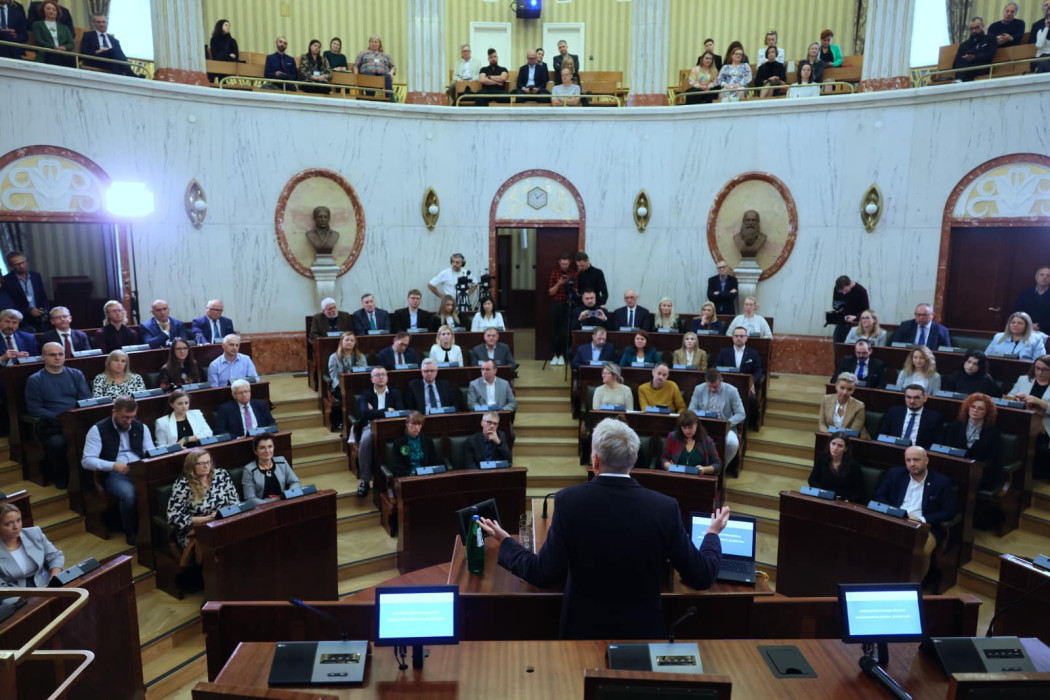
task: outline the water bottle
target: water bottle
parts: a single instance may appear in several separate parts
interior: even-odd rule
[[[485,565],[484,532],[481,528],[479,516],[475,514],[472,518],[471,524],[466,544],[466,558],[468,571],[473,574],[479,574],[483,573]]]

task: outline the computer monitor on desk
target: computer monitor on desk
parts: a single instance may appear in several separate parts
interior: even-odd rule
[[[396,654],[400,649],[403,667],[404,647],[413,646],[413,668],[423,668],[423,645],[453,645],[459,643],[459,587],[455,585],[439,586],[421,586],[377,587],[375,595],[376,624],[375,647],[394,646]]]
[[[838,593],[840,617],[843,643],[862,643],[865,656],[881,666],[888,664],[888,643],[923,642],[925,635],[925,621],[922,603],[921,583],[887,583],[883,584],[840,584]],[[861,667],[871,676],[862,656]]]

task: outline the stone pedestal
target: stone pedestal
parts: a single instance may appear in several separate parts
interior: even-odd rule
[[[738,307],[742,313],[744,299],[749,296],[757,298],[757,285],[763,270],[759,267],[755,258],[744,258],[733,268],[734,274],[738,282]]]
[[[861,92],[911,88],[910,67],[911,28],[914,14],[915,0],[869,0],[867,9],[864,59],[860,86]]]
[[[404,73],[407,84],[406,102],[418,104],[447,105],[445,90],[448,72],[444,50],[444,24],[445,0],[407,0],[407,28],[408,58]]]
[[[334,261],[331,255],[318,253],[314,264],[309,268],[315,279],[317,297],[316,300],[318,304],[326,297],[336,298],[335,288],[337,278],[340,268]]]
[[[633,0],[631,10],[631,65],[628,106],[668,106],[667,88],[670,0]]]
[[[205,66],[204,46],[209,43],[209,36],[205,31],[200,0],[154,0],[151,5],[154,48],[155,80],[207,86],[208,82]]]

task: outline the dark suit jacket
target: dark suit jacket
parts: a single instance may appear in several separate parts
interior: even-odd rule
[[[712,586],[721,564],[721,548],[718,536],[706,535],[699,550],[694,547],[683,525],[677,502],[671,497],[645,489],[632,479],[613,476],[600,476],[589,482],[563,489],[555,497],[555,516],[545,544],[537,554],[532,554],[511,537],[504,540],[500,547],[499,564],[528,582],[544,588],[564,587],[561,615],[561,637],[573,639],[661,639],[667,634],[661,607],[661,588],[666,579],[666,563],[669,559],[687,585],[701,590]]]
[[[411,319],[408,306],[396,310],[393,314],[392,320],[393,326],[391,330],[395,333],[402,331],[408,331],[411,323]],[[417,327],[424,331],[429,330],[433,321],[433,316],[430,312],[420,308],[417,312]]]
[[[70,11],[67,7],[60,5],[59,7],[60,11],[57,19],[58,23],[66,26],[74,36],[76,31]],[[28,21],[30,25],[38,21],[46,21],[42,13],[41,1],[35,1],[30,3],[28,14]]]
[[[408,409],[415,410],[425,414],[426,410],[426,404],[424,394],[424,382],[421,377],[410,382],[406,389],[406,404]],[[438,397],[442,407],[450,406],[458,410],[459,404],[457,392],[448,381],[438,378],[435,382]]]
[[[367,423],[375,419],[385,417],[386,410],[368,409],[369,404],[374,406],[377,405],[377,395],[373,387],[369,387],[359,395],[358,400],[359,417],[363,423]],[[405,408],[401,393],[396,389],[387,387],[386,406],[387,409],[404,410]]]
[[[386,465],[396,477],[410,476],[412,467],[409,455],[403,454],[401,448],[407,446],[407,433],[402,435],[393,443],[394,451],[394,464]],[[422,463],[418,466],[429,466],[441,463],[437,456],[434,442],[431,437],[421,432],[420,435],[423,451]]]
[[[498,366],[511,366],[517,368],[517,364],[515,359],[508,346],[501,341],[498,341],[494,350],[494,360]],[[487,347],[484,343],[480,343],[472,348],[470,352],[470,361],[472,365],[477,365],[488,358]]]
[[[192,340],[183,321],[169,317],[169,336],[165,336],[161,331],[158,323],[155,318],[151,318],[141,325],[141,341],[149,344],[151,348],[155,349],[165,347],[171,340],[180,338],[188,341]]]
[[[216,434],[228,433],[235,437],[241,437],[247,434],[243,428],[240,405],[232,399],[220,405],[215,414],[213,422]],[[270,411],[266,402],[258,399],[250,399],[250,406],[258,423],[255,427],[265,427],[277,424]]]
[[[90,341],[85,333],[74,329],[70,329],[69,334],[74,351],[82,351],[91,349]],[[62,345],[62,341],[58,330],[53,329],[40,336],[38,344],[41,349],[45,343],[53,342]]]
[[[356,335],[367,335],[370,327],[368,315],[363,309],[359,309],[352,313],[353,323],[353,329]],[[392,329],[390,315],[388,312],[377,307],[374,311],[377,330],[383,330],[390,333]]]
[[[27,43],[29,26],[24,12],[21,6],[9,3],[8,8],[7,27],[14,31],[14,37],[7,33],[0,34],[0,39],[17,43]],[[24,50],[19,48],[3,46],[0,49],[0,57],[19,59],[24,56]]]
[[[942,325],[932,321],[928,330],[926,346],[935,351],[939,346],[947,346],[951,345],[950,337],[948,329]],[[915,343],[918,330],[917,323],[913,320],[909,320],[901,323],[897,330],[894,333],[891,342]]]
[[[534,86],[541,91],[546,91],[548,83],[550,79],[549,72],[545,63],[537,63],[535,70],[534,82]],[[529,65],[525,64],[519,68],[517,75],[517,89],[524,89],[528,80]]]
[[[972,447],[967,448],[966,439],[966,422],[952,421],[946,426],[944,434],[944,445],[965,450],[967,458],[983,462],[985,466],[979,487],[982,490],[996,490],[1002,486],[1005,476],[1003,472],[999,454],[1000,432],[995,425],[984,425],[979,437]]]
[[[25,331],[16,331],[13,335],[19,351],[27,352],[31,356],[36,356],[40,354],[35,336]],[[0,354],[7,350],[6,344],[0,335]]]
[[[952,519],[956,511],[956,500],[954,486],[949,478],[935,471],[928,470],[922,498],[922,511],[924,519],[931,525],[938,525]],[[889,472],[877,490],[875,500],[899,508],[903,502],[911,476],[905,467],[896,467]],[[933,531],[939,542],[943,534],[943,530],[934,526]]]
[[[119,332],[116,333],[116,343],[108,343],[106,335],[107,326],[103,326],[96,331],[92,340],[94,346],[100,349],[106,354],[116,349],[126,346],[139,344],[139,337],[136,331],[124,324]]]
[[[563,57],[560,52],[554,55],[552,64],[553,66],[553,74],[558,77],[555,81],[556,85],[561,83],[561,66],[563,61]],[[572,58],[575,69],[574,78],[578,80],[578,75],[581,65],[578,55],[569,53],[568,55]]]
[[[866,386],[874,388],[884,388],[888,380],[885,363],[877,358],[870,357],[867,361],[865,376],[863,380],[866,382]],[[857,368],[857,358],[852,355],[844,358],[835,372],[830,381],[834,383],[840,373],[845,372],[856,374]]]
[[[286,54],[282,55],[275,52],[266,57],[264,68],[264,77],[269,78],[283,80],[298,80],[298,68],[294,57]],[[282,72],[286,75],[280,76],[276,76],[277,72]],[[296,86],[288,86],[293,89]]]
[[[393,371],[396,366],[396,359],[392,346],[388,346],[376,354],[376,363],[384,367],[389,371]],[[404,353],[406,364],[420,364],[422,360],[420,355],[414,348],[408,347]]]
[[[725,284],[725,292],[721,292],[721,285],[719,279],[719,275],[716,274],[708,279],[707,294],[707,299],[715,304],[717,314],[736,314],[736,301],[739,288],[737,278],[731,274],[727,276]]]
[[[330,329],[329,324],[329,319],[323,312],[319,312],[312,317],[310,329],[308,335],[308,340],[311,342],[318,337],[322,337],[326,336]],[[338,311],[336,321],[336,330],[340,332],[353,331],[353,324],[351,315],[347,312],[343,311]]]
[[[479,462],[486,461],[485,454],[485,446],[486,440],[483,432],[479,431],[469,438],[466,448],[466,462],[461,468],[476,470],[480,469]],[[494,446],[494,452],[493,461],[512,461],[512,452],[504,431],[497,430],[497,434],[501,442],[499,446]],[[453,465],[455,469],[461,465]]]
[[[576,354],[572,360],[572,367],[577,368],[584,365],[588,365],[593,360],[616,362],[615,348],[608,342],[601,347],[598,357],[594,357],[593,345],[589,342],[578,348]]]
[[[589,307],[578,305],[573,308],[571,312],[571,330],[579,330],[584,326],[590,326],[606,328],[610,327],[611,316],[609,312],[597,306]],[[578,317],[585,311],[604,311],[607,320],[595,317],[589,317],[582,321]]]
[[[87,29],[82,36],[80,53],[94,56],[100,47],[98,33],[93,29]],[[111,49],[98,54],[99,57],[122,61],[128,61],[118,41],[112,34],[106,33]],[[85,60],[83,64],[98,68],[117,74],[133,75],[129,66],[96,61]]]
[[[635,307],[634,327],[647,331],[651,330],[652,317],[648,309],[639,305]],[[626,306],[615,309],[612,315],[612,321],[609,327],[614,330],[619,330],[620,328],[628,326],[628,310]]]
[[[12,301],[15,309],[22,313],[24,317],[29,317],[29,302],[15,272],[11,272],[2,277],[2,289]],[[44,284],[40,273],[31,270],[27,272],[29,281],[32,286],[37,306],[49,311],[51,303],[47,296]]]
[[[923,410],[919,422],[916,444],[928,450],[932,444],[941,442],[943,432],[943,419],[938,412],[926,406]],[[893,406],[884,415],[879,428],[879,433],[899,437],[904,430],[909,410],[903,406]]]
[[[743,373],[752,374],[754,381],[754,385],[759,385],[764,377],[764,371],[759,353],[752,348],[745,346],[739,372]],[[735,352],[733,346],[728,346],[720,349],[715,362],[715,366],[736,366]]]
[[[194,319],[191,323],[192,332],[195,340],[198,344],[205,344],[212,341],[212,332],[211,319],[205,315]],[[219,324],[221,336],[216,342],[221,342],[222,338],[230,334],[236,333],[232,320],[222,315],[219,320]]]

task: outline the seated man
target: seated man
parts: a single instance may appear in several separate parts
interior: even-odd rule
[[[638,329],[647,331],[651,329],[651,315],[648,309],[638,305],[638,293],[632,289],[627,289],[624,294],[625,305],[613,311],[612,329],[617,330],[624,328]]]
[[[915,309],[914,314],[914,320],[907,320],[902,322],[892,336],[892,342],[906,343],[925,346],[935,351],[942,346],[951,346],[951,341],[948,329],[934,321],[934,313],[931,305],[927,303],[919,303]]]
[[[752,375],[753,379],[751,392],[749,398],[750,427],[754,430],[758,430],[758,422],[759,408],[756,393],[764,378],[764,372],[759,353],[752,348],[747,347],[748,337],[748,332],[746,328],[739,326],[733,330],[732,339],[733,347],[724,347],[720,349],[715,362],[716,366],[721,368],[732,367],[738,372]]]
[[[880,435],[887,435],[907,440],[912,444],[928,449],[931,445],[941,441],[943,432],[943,419],[936,410],[924,408],[927,398],[924,387],[916,383],[905,388],[904,399],[906,406],[892,406],[883,417],[879,429]]]
[[[517,79],[516,93],[530,95],[545,95],[550,94],[546,87],[550,79],[548,70],[545,64],[540,63],[536,51],[530,49],[527,53],[527,63],[518,70]]]
[[[437,378],[438,370],[436,361],[428,358],[421,362],[421,378],[413,380],[408,384],[406,402],[408,408],[419,412],[425,415],[430,413],[433,409],[448,407],[457,408],[456,392],[450,383],[445,380]]]
[[[80,53],[118,61],[128,61],[121,47],[120,42],[111,34],[107,34],[108,20],[105,14],[91,14],[91,21],[93,29],[84,32],[81,40]],[[129,65],[99,61],[83,60],[84,65],[108,71],[115,74],[130,76],[134,75]]]
[[[384,417],[389,412],[400,411],[406,409],[401,394],[397,389],[389,388],[387,370],[382,367],[375,367],[371,373],[372,387],[361,393],[358,398],[358,413],[363,426],[359,443],[358,455],[359,475],[360,480],[357,492],[357,496],[366,496],[371,486],[373,471],[373,438],[371,428],[373,420]]]
[[[518,365],[508,345],[499,341],[499,331],[494,328],[487,328],[483,335],[484,342],[475,346],[471,349],[470,360],[472,364],[477,365],[486,359],[493,359],[497,366],[511,366],[516,370]]]
[[[39,355],[35,336],[29,332],[17,330],[23,319],[22,313],[14,309],[4,309],[0,314],[0,335],[4,344],[0,347],[4,352],[0,357],[0,364],[5,365],[13,364],[16,359]]]
[[[208,301],[205,315],[192,320],[191,327],[194,339],[198,345],[222,343],[227,335],[236,333],[232,320],[223,316],[224,306],[222,301],[218,299]]]
[[[142,459],[154,445],[149,428],[137,419],[137,404],[134,398],[122,395],[113,401],[111,417],[103,419],[90,428],[86,437],[81,465],[85,470],[102,473],[102,481],[105,491],[118,499],[123,528],[128,545],[135,545],[138,531],[138,518],[135,489],[130,476],[129,464]]]
[[[352,313],[353,329],[356,335],[366,335],[371,331],[381,331],[386,334],[391,331],[389,312],[376,307],[374,295],[370,293],[366,293],[361,296],[362,308]]]
[[[1019,7],[1017,2],[1008,2],[1004,7],[1001,20],[994,22],[989,26],[987,34],[995,43],[998,48],[1006,48],[1020,44],[1026,28],[1026,23],[1016,17]]]
[[[413,289],[408,292],[406,307],[395,310],[393,317],[393,331],[426,331],[430,328],[433,314],[420,308],[422,296],[420,290]]]
[[[653,368],[651,381],[638,387],[638,394],[640,409],[644,411],[650,406],[665,406],[670,408],[671,413],[677,414],[687,408],[678,385],[673,381],[668,379],[670,370],[666,363],[660,362]]]
[[[489,358],[482,362],[481,369],[482,376],[471,381],[468,388],[468,409],[479,405],[499,407],[495,410],[516,411],[517,403],[510,382],[497,376],[495,362]]]
[[[258,373],[251,358],[239,353],[240,342],[240,336],[232,333],[223,339],[223,355],[211,362],[208,368],[208,384],[213,388],[228,385],[232,380],[243,379],[249,377],[258,377]]]
[[[968,22],[969,38],[960,44],[951,68],[956,69],[956,80],[964,82],[973,81],[979,74],[983,75],[987,72],[980,69],[991,64],[998,47],[997,43],[984,32],[984,20],[980,17],[974,17]]]
[[[333,298],[329,297],[322,300],[321,305],[321,311],[312,317],[310,329],[308,335],[308,340],[311,344],[317,337],[323,337],[332,332],[345,332],[353,330],[352,316],[347,312],[338,310],[336,302]]]
[[[604,309],[598,306],[596,292],[592,289],[585,289],[581,295],[581,305],[576,306],[572,312],[572,319],[571,330],[579,330],[584,326],[591,326],[609,328],[609,319]]]
[[[611,344],[606,343],[607,333],[606,328],[598,327],[593,331],[591,343],[579,347],[572,361],[573,368],[577,370],[580,366],[587,365],[596,361],[603,362],[607,361],[616,362],[615,350]]]
[[[170,317],[170,308],[166,301],[159,299],[152,303],[151,308],[152,317],[140,326],[141,330],[140,335],[142,341],[148,343],[150,347],[155,349],[170,346],[172,339],[191,340],[184,323],[178,319]]]
[[[59,415],[76,407],[77,401],[92,397],[84,377],[79,369],[64,367],[65,353],[59,343],[46,343],[43,348],[44,368],[28,377],[25,388],[25,396],[28,415],[38,419],[34,427],[37,438],[44,445],[46,460],[42,465],[45,486],[52,480],[59,489],[67,488],[69,477],[69,466],[67,456],[67,443],[59,419]]]
[[[455,63],[453,70],[452,82],[450,84],[448,94],[454,100],[455,94],[456,83],[462,81],[477,81],[479,77],[482,66],[481,60],[472,56],[472,51],[469,44],[462,44],[460,48],[461,55],[461,59]],[[470,92],[469,87],[465,91]]]
[[[854,355],[848,356],[843,359],[830,381],[835,382],[838,375],[845,372],[856,376],[858,386],[866,386],[879,389],[884,388],[888,381],[885,363],[877,358],[872,357],[871,345],[867,340],[861,339],[856,342]]]
[[[298,68],[294,58],[285,54],[289,41],[283,36],[278,36],[275,41],[276,51],[266,57],[264,68],[264,77],[271,79],[290,81],[298,80],[299,74]],[[279,87],[288,91],[296,91],[296,85],[282,84],[280,86],[270,85],[271,89]]]
[[[737,389],[733,386],[724,382],[720,371],[715,368],[709,368],[704,375],[705,381],[694,389],[689,406],[690,410],[700,414],[711,412],[730,423],[726,435],[726,453],[725,466],[729,465],[737,455],[740,444],[739,437],[735,429],[743,424],[746,417],[744,406]]]
[[[488,64],[480,69],[478,79],[481,84],[480,94],[506,94],[506,86],[509,76],[507,69],[499,65],[497,51],[492,48],[488,48]],[[493,100],[480,98],[474,103],[480,106],[486,106]],[[509,105],[509,101],[501,101],[501,103]]]
[[[510,444],[505,434],[499,430],[499,415],[495,412],[487,412],[482,415],[481,431],[472,435],[467,443],[466,452],[466,461],[462,468],[475,470],[480,469],[480,462],[506,461],[512,462],[512,453]]]
[[[376,363],[390,371],[409,365],[418,365],[422,361],[418,352],[410,346],[410,334],[405,331],[396,332],[392,345],[380,351],[376,356]]]
[[[251,384],[244,379],[237,379],[231,385],[232,400],[226,402],[219,406],[214,416],[215,434],[227,433],[236,438],[248,435],[251,430],[262,427],[276,426],[277,422],[273,417],[266,402],[258,399],[251,399]]]

